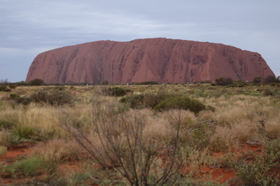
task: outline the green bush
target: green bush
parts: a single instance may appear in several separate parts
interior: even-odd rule
[[[244,186],[245,185],[259,186],[268,185],[278,185],[279,181],[272,172],[269,171],[276,165],[272,161],[273,159],[266,155],[262,156],[254,152],[248,152],[243,155],[244,159],[239,160],[235,166],[236,173],[238,177],[242,180]],[[245,159],[247,157],[254,160],[252,162]]]
[[[28,85],[37,86],[41,85],[45,85],[44,81],[41,79],[35,79],[30,81],[29,80]]]
[[[218,78],[215,80],[217,85],[219,85],[224,86],[233,84],[233,80],[231,78],[227,78],[221,77],[222,78]]]
[[[164,91],[159,91],[156,93],[150,93],[138,95],[132,95],[125,97],[123,97],[120,101],[121,103],[125,103],[129,104],[130,107],[134,109],[149,108],[153,109],[157,111],[162,111],[172,109],[178,109],[189,110],[197,114],[199,112],[202,110],[209,110],[214,112],[215,108],[211,106],[206,106],[198,100],[192,99],[184,95],[178,94],[170,94]]]
[[[265,146],[265,154],[270,155],[272,157],[273,161],[280,158],[280,139],[273,139],[275,140],[268,141]]]
[[[216,108],[215,110],[215,107],[208,105],[206,106],[206,110],[210,111],[215,112]]]
[[[166,99],[174,96],[173,94],[169,94],[164,91],[159,91],[155,93],[150,93],[138,95],[132,95],[125,97],[120,100],[120,102],[129,104],[131,108],[135,109],[146,108],[150,108],[152,109],[158,104],[162,101]]]
[[[6,86],[0,86],[0,91],[4,91],[6,88]]]
[[[19,95],[15,94],[10,94],[10,99],[15,100],[15,102],[20,104],[27,105],[31,103],[31,102],[40,103],[45,103],[49,104],[53,106],[59,106],[67,104],[71,105],[72,103],[73,105],[73,96],[68,92],[63,89],[58,89],[58,88],[52,91],[42,90],[38,92],[34,93],[29,96],[24,96],[20,97]]]
[[[126,95],[128,92],[131,92],[131,90],[122,88],[120,87],[109,87],[111,88],[106,88],[102,89],[102,94],[108,96],[115,96],[117,97]]]
[[[21,82],[16,82],[15,85],[18,86],[24,86],[28,85],[28,83],[24,81],[19,81]]]
[[[72,95],[68,92],[63,90],[59,90],[57,89],[53,91],[51,91],[43,90],[38,92],[31,95],[30,98],[32,102],[41,103],[47,103],[51,105],[58,106],[59,106],[67,104],[71,104],[73,103],[73,99]]]
[[[120,99],[121,104],[122,103],[125,103],[129,105],[130,107],[134,109],[144,107],[143,104],[144,106],[143,97],[144,99],[144,95],[132,95],[130,96],[124,97]]]
[[[14,100],[19,98],[21,97],[17,94],[10,94],[10,99]]]
[[[189,97],[182,95],[181,96],[171,97],[166,99],[162,101],[153,108],[158,111],[162,111],[172,109],[178,109],[189,110],[195,113],[196,114],[202,110],[206,110],[206,106],[204,104],[197,100],[189,98]]]
[[[274,83],[279,82],[277,78],[275,76],[271,75],[269,76],[268,76],[265,78],[263,82],[266,83]]]
[[[253,84],[257,85],[255,84],[260,84],[262,80],[262,78],[260,77],[254,77],[253,82]]]
[[[144,96],[143,101],[146,106],[146,107],[154,109],[154,107],[160,103],[162,101],[168,98],[171,98],[175,96],[174,94],[171,94],[164,91],[159,91],[155,93],[144,94]]]
[[[142,82],[136,82],[131,84],[140,85],[151,85],[160,84],[158,82],[154,81],[146,81]]]
[[[11,90],[12,89],[8,86],[4,85],[5,86],[0,86],[0,91],[10,92]]]
[[[31,103],[32,101],[32,100],[29,96],[17,97],[11,96],[14,97],[15,102],[19,104],[27,105]]]
[[[247,83],[242,80],[238,80],[233,82],[234,86],[239,87],[244,87],[246,84]]]
[[[26,177],[28,176],[32,176],[36,174],[44,168],[45,164],[43,160],[39,158],[35,157],[31,157],[20,161],[17,161],[10,165],[5,165],[1,167],[1,171],[6,173],[6,176],[10,177],[14,177],[22,175]]]

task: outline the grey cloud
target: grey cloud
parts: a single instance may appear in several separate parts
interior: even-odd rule
[[[279,10],[280,2],[277,0],[272,0],[265,2],[261,0],[231,0],[227,1],[221,0],[215,0],[211,1],[201,0],[196,1],[188,0],[178,0],[174,1],[166,0],[145,0],[141,1],[121,0],[104,0],[100,1],[86,0],[79,1],[73,0],[48,1],[32,0],[25,1],[15,0],[0,0],[0,60],[1,60],[0,79],[2,79],[1,74],[9,68],[7,64],[14,64],[21,56],[21,63],[28,68],[34,57],[39,53],[54,48],[81,43],[99,40],[108,40],[127,41],[139,38],[162,37],[191,40],[205,41],[228,44],[244,49],[258,52],[263,55],[276,74],[280,74],[280,70],[277,63],[279,57],[276,50],[277,46],[280,41],[280,25],[278,24],[280,15]],[[7,49],[15,49],[13,55],[3,55]],[[17,78],[21,80],[25,78],[22,75]],[[267,46],[274,46],[270,48]]]

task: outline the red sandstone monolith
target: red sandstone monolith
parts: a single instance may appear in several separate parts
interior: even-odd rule
[[[44,80],[45,83],[52,84],[58,83],[62,84],[81,83],[91,83],[98,84],[105,80],[115,84],[123,84],[135,82],[154,81],[161,83],[189,83],[209,80],[215,83],[215,79],[222,77],[230,78],[237,80],[251,81],[255,77],[266,77],[274,74],[269,67],[266,62],[259,53],[242,50],[235,47],[220,44],[160,38],[152,39],[139,39],[128,42],[100,41],[92,42],[71,46],[56,49],[39,54],[32,63],[26,78],[26,82],[38,78]]]

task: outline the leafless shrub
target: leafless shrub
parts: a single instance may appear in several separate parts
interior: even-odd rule
[[[90,135],[77,126],[71,124],[71,119],[67,116],[63,123],[66,130],[72,134],[77,141],[104,170],[106,170],[108,175],[112,175],[114,171],[123,178],[131,185],[174,185],[177,181],[182,163],[179,151],[179,138],[181,118],[173,121],[176,122],[175,136],[165,140],[158,140],[150,136],[146,136],[143,131],[146,126],[146,117],[138,111],[133,113],[124,113],[120,106],[109,106],[105,107],[97,101],[93,104],[92,115],[92,126],[94,131]]]

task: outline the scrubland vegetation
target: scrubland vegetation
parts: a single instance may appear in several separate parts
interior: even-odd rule
[[[34,144],[30,153],[11,162],[2,162],[0,167],[1,177],[5,179],[10,178],[17,179],[28,185],[158,185],[279,185],[280,149],[280,83],[268,84],[247,84],[238,82],[236,86],[219,86],[208,83],[198,84],[111,85],[76,86],[18,86],[8,91],[0,92],[0,157],[5,155],[11,148],[24,143]],[[218,179],[212,181],[211,174],[202,175],[201,171],[203,167],[222,168],[233,171],[236,177],[223,183]],[[255,151],[241,151],[245,145],[260,147]],[[62,171],[61,165],[66,166],[67,171]],[[71,167],[74,161],[76,168]],[[219,156],[215,157],[218,152]]]

